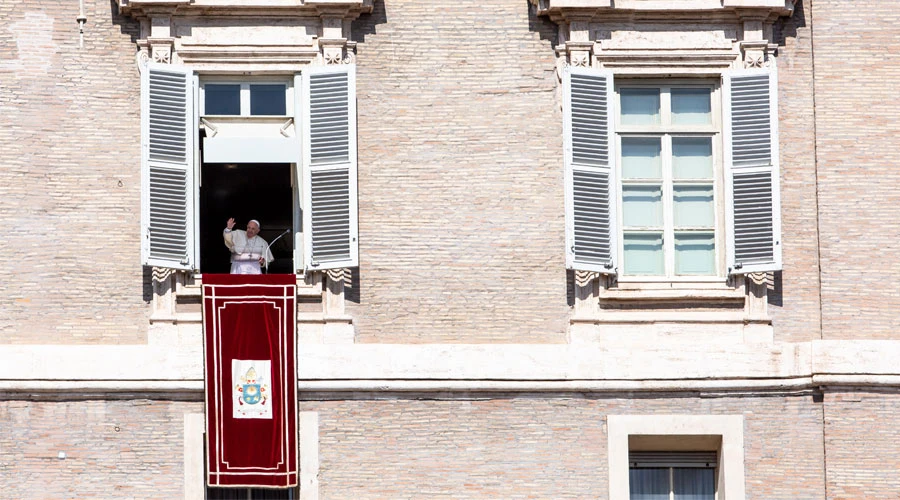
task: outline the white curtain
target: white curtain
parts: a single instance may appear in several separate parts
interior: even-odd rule
[[[715,470],[710,468],[675,468],[673,471],[673,487],[676,500],[715,500]]]
[[[669,500],[669,468],[632,468],[630,471],[630,500]]]

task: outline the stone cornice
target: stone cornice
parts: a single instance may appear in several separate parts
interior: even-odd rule
[[[117,0],[120,12],[131,17],[140,18],[166,14],[177,15],[196,15],[221,17],[252,16],[277,14],[282,15],[310,16],[335,15],[351,20],[363,13],[372,13],[375,0]]]
[[[545,15],[557,22],[566,22],[590,20],[601,21],[608,17],[629,16],[655,16],[661,14],[668,16],[677,15],[692,16],[703,16],[704,20],[710,15],[730,13],[742,19],[749,17],[764,19],[772,19],[793,14],[795,0],[684,0],[677,2],[668,0],[582,0],[530,0],[537,10],[538,15]]]
[[[606,393],[655,392],[794,394],[823,388],[856,387],[872,390],[900,390],[900,371],[893,360],[900,354],[900,341],[849,341],[834,340],[798,343],[717,345],[691,344],[601,346],[557,344],[535,345],[414,345],[360,344],[356,345],[300,344],[298,363],[299,389],[305,392],[479,392],[494,393],[601,392]],[[8,360],[0,367],[0,393],[67,395],[82,393],[116,394],[149,393],[180,394],[200,391],[203,381],[202,350],[199,344],[185,345],[161,341],[141,346],[0,346],[0,359]]]

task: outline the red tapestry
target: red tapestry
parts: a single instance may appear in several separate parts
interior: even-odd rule
[[[203,274],[203,322],[204,326],[206,441],[208,485],[213,486],[258,487],[290,487],[298,484],[298,470],[295,325],[296,321],[296,279],[294,275],[257,275]]]

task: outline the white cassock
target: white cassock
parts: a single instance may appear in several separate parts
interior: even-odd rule
[[[231,274],[261,274],[261,267],[258,259],[265,253],[266,259],[266,266],[274,260],[274,259],[266,241],[262,237],[256,236],[248,240],[245,230],[233,230],[229,232],[227,230],[223,233],[225,244],[231,252]]]

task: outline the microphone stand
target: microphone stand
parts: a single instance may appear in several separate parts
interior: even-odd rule
[[[269,253],[269,248],[279,239],[285,235],[290,233],[292,229],[287,229],[276,237],[272,242],[268,243],[263,254],[263,258],[264,258],[266,263],[265,266],[265,274],[269,273],[268,272],[268,267],[269,261],[267,257]]]

